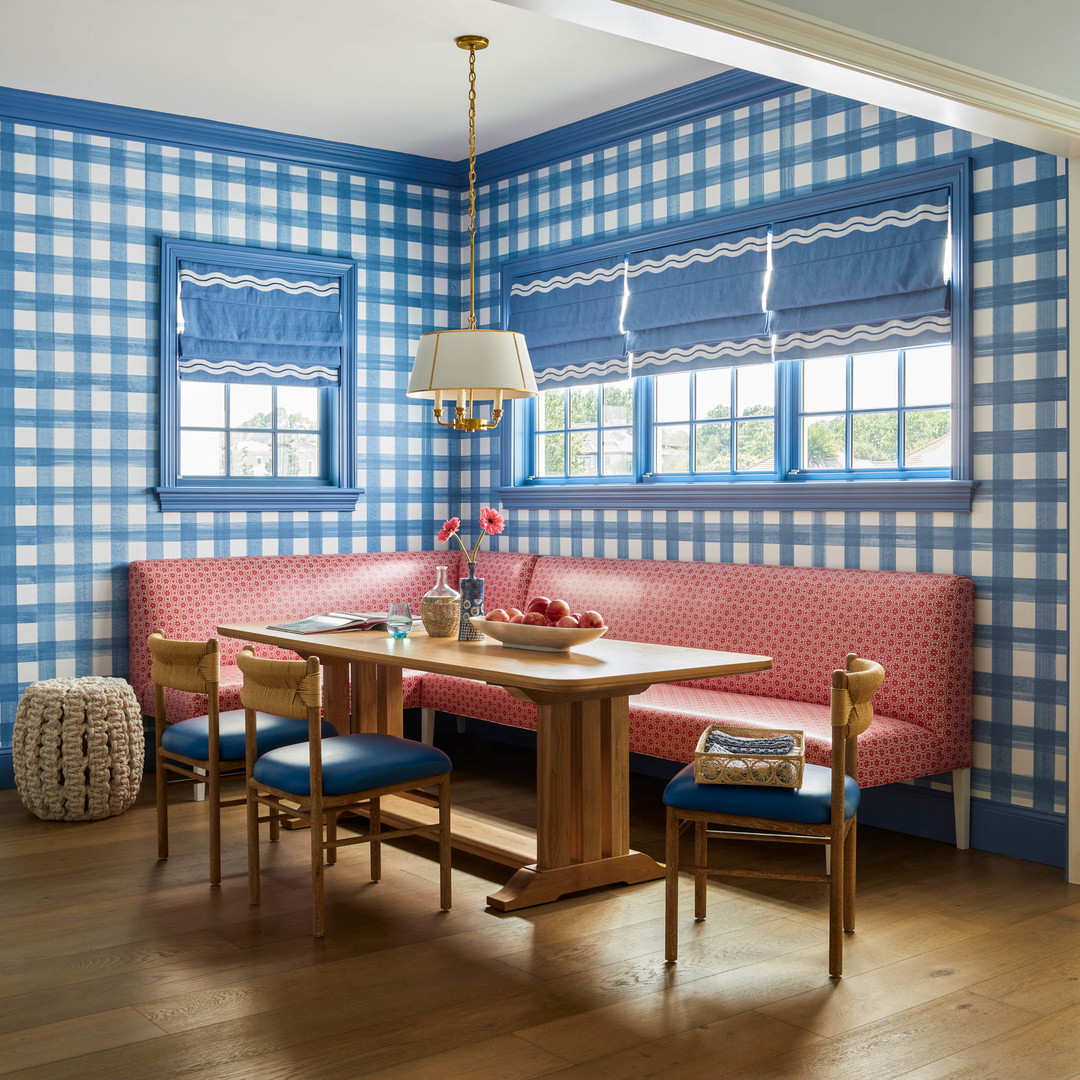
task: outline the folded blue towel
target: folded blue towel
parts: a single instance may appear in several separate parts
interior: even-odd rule
[[[707,736],[704,749],[708,752],[720,752],[732,754],[755,755],[785,755],[793,752],[795,748],[795,739],[790,735],[782,735],[761,738],[737,736],[726,732],[714,730]]]

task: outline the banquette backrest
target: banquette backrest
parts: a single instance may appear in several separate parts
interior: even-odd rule
[[[385,609],[390,602],[408,601],[418,614],[421,597],[435,584],[437,566],[447,566],[449,580],[454,584],[464,568],[463,554],[452,549],[436,551],[349,553],[184,558],[138,561],[129,566],[129,679],[147,715],[153,712],[153,691],[146,637],[160,628],[167,637],[194,640],[210,639],[219,623],[269,622],[333,611],[365,611]],[[522,605],[535,556],[488,551],[480,554],[477,573],[485,577],[486,594],[500,605]],[[235,665],[235,656],[244,643],[237,639],[220,639],[222,669]],[[273,658],[295,658],[293,653],[259,644],[257,654]]]
[[[773,670],[688,683],[730,692],[828,704],[829,675],[850,651],[876,660],[888,675],[874,702],[879,712],[949,735],[971,718],[973,583],[963,576],[927,573],[552,556],[537,559],[528,592],[564,599],[575,609],[600,610],[610,627],[609,637],[773,656]]]

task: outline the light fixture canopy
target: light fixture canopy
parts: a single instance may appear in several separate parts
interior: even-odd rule
[[[434,418],[439,425],[469,432],[494,429],[501,420],[503,399],[535,396],[538,392],[524,336],[518,332],[476,328],[475,295],[476,174],[475,167],[475,52],[488,46],[488,39],[478,35],[465,35],[455,39],[458,47],[469,51],[469,303],[468,326],[464,329],[435,331],[421,335],[406,396],[432,399]],[[493,400],[490,421],[474,415],[474,401]],[[446,400],[456,401],[453,419],[444,422],[442,403]]]

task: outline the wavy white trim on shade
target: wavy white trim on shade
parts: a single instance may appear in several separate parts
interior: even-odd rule
[[[311,380],[322,378],[337,381],[339,376],[338,369],[324,366],[302,366],[287,364],[270,364],[261,362],[219,361],[214,362],[196,359],[178,361],[178,370],[181,377],[198,372],[216,375],[236,375],[240,381],[248,379],[255,374],[277,379],[292,378]]]
[[[699,345],[636,353],[634,357],[635,364],[659,367],[671,364],[683,364],[699,360],[727,360],[736,361],[751,355],[766,356],[771,359],[772,351],[772,338],[766,336],[732,341],[727,341],[706,345]]]
[[[854,232],[874,232],[887,227],[910,227],[924,221],[936,221],[949,222],[949,207],[929,204],[921,204],[907,211],[887,210],[873,217],[855,216],[840,222],[821,222],[809,228],[792,228],[773,235],[772,244],[773,249],[793,243],[808,244],[823,238],[835,239]]]
[[[631,373],[629,358],[625,356],[603,361],[592,361],[585,364],[543,369],[535,371],[537,385],[558,384],[568,381],[579,382],[587,379],[604,378],[614,375],[629,378]]]
[[[766,253],[769,243],[767,235],[747,237],[736,243],[725,241],[708,248],[694,248],[687,251],[669,254],[659,259],[647,259],[630,265],[627,272],[630,277],[648,273],[654,274],[673,269],[683,269],[694,263],[712,262],[722,258],[734,258],[749,252]]]
[[[228,275],[222,272],[214,272],[202,274],[182,268],[179,275],[181,281],[204,287],[221,286],[233,289],[252,288],[262,291],[278,290],[292,294],[308,293],[320,296],[335,296],[339,294],[339,284],[336,282],[321,284],[306,280],[290,281],[277,277],[267,278],[258,278],[251,275]]]
[[[541,370],[536,373],[537,383],[545,386],[614,376],[631,377],[631,368],[654,369],[673,365],[677,367],[693,362],[712,361],[736,364],[752,356],[769,360],[796,347],[816,351],[825,346],[843,351],[858,343],[878,343],[891,337],[911,337],[934,330],[945,336],[951,332],[950,315],[933,315],[912,319],[895,319],[881,324],[863,324],[843,329],[827,329],[811,332],[798,332],[660,350],[651,350],[633,354],[632,360],[625,356],[608,360]]]
[[[951,318],[948,314],[927,316],[916,319],[897,319],[873,325],[862,324],[842,330],[828,329],[812,332],[792,332],[776,335],[774,342],[774,352],[781,353],[796,347],[815,349],[828,345],[843,349],[855,342],[875,342],[891,336],[911,337],[927,331],[937,331],[947,336],[951,331]]]
[[[617,280],[625,274],[625,265],[621,262],[613,267],[599,267],[589,272],[578,271],[566,276],[557,275],[546,279],[538,279],[525,284],[515,283],[511,288],[511,296],[525,296],[578,286],[582,286]]]

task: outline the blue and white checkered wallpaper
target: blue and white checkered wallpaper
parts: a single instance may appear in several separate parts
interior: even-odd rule
[[[1066,461],[1065,162],[1048,156],[820,92],[801,90],[599,150],[481,188],[482,325],[494,324],[498,312],[498,263],[565,245],[609,239],[810,190],[826,183],[869,179],[895,168],[931,165],[964,153],[974,160],[974,476],[980,483],[972,513],[741,511],[522,511],[512,514],[500,546],[546,554],[773,563],[961,573],[977,582],[974,794],[998,802],[1053,812],[1064,811],[1066,754]],[[486,502],[498,481],[497,440],[473,438],[467,445],[465,489]]]
[[[420,406],[404,401],[412,341],[424,329],[459,323],[464,200],[445,191],[343,173],[0,122],[0,253],[0,316],[0,745],[8,745],[18,695],[29,681],[59,675],[124,672],[126,664],[126,563],[148,557],[433,547],[433,530],[450,511],[470,517],[496,498],[498,440],[482,436],[444,438]],[[923,165],[964,153],[975,159],[975,314],[974,473],[980,484],[973,513],[518,511],[492,546],[550,553],[931,570],[971,575],[977,586],[975,794],[1002,803],[1062,812],[1065,780],[1065,289],[1064,162],[819,92],[800,90],[506,179],[481,190],[479,325],[497,324],[498,263],[558,246],[609,238],[909,165]],[[355,514],[161,514],[149,489],[157,483],[157,241],[160,234],[356,257],[361,268],[359,414],[360,483],[368,490]]]
[[[3,567],[0,571],[0,664],[2,671],[0,745],[9,745],[18,695],[34,679],[85,674],[124,674],[127,666],[126,566],[130,560],[180,556],[430,548],[458,487],[457,449],[405,395],[411,346],[422,330],[459,323],[460,196],[432,188],[274,162],[0,122],[0,514]],[[359,263],[359,484],[367,490],[355,513],[161,513],[151,489],[158,483],[158,243],[161,235],[352,257]]]

